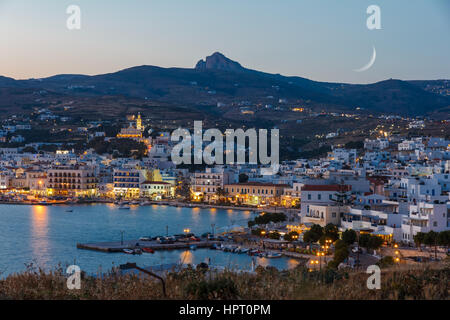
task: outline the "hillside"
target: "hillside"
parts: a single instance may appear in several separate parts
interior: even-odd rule
[[[312,105],[319,105],[323,108],[332,107],[344,110],[354,110],[357,106],[370,112],[391,113],[410,115],[420,115],[450,106],[450,97],[427,90],[427,81],[414,81],[388,80],[366,85],[356,85],[319,82],[299,77],[288,77],[277,74],[271,74],[244,68],[241,64],[226,57],[218,52],[198,62],[195,68],[164,68],[153,66],[138,66],[112,73],[94,76],[76,75],[58,75],[42,79],[16,80],[0,76],[0,86],[4,95],[10,88],[48,90],[58,94],[73,96],[123,96],[183,105],[215,105],[219,102],[227,105],[238,104],[245,100],[252,104],[277,104],[280,98],[291,104],[301,104],[306,102]]]

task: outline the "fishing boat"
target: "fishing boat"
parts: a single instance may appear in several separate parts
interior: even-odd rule
[[[130,249],[123,249],[123,252],[127,254],[134,254],[134,250]]]
[[[142,251],[146,253],[154,254],[155,251],[151,248],[142,248]]]
[[[247,253],[252,256],[255,255],[259,255],[261,252],[259,250],[255,249],[251,250]]]

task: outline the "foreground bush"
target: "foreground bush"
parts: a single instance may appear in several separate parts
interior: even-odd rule
[[[188,300],[207,299],[218,299],[222,300],[233,299],[313,299],[449,299],[450,269],[448,263],[422,265],[408,268],[395,266],[381,272],[381,290],[368,290],[365,284],[369,275],[364,272],[346,272],[329,269],[311,272],[302,265],[290,271],[279,271],[274,268],[257,267],[255,274],[250,274],[228,271],[218,273],[190,268],[168,274],[166,278],[166,288],[167,296],[163,295],[161,282],[145,276],[129,275],[125,276],[115,273],[111,273],[97,277],[83,276],[81,290],[68,290],[62,268],[49,272],[31,269],[23,273],[9,276],[0,282],[0,299],[117,299],[184,299]]]

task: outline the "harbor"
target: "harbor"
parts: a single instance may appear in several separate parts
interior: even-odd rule
[[[57,205],[0,205],[0,224],[6,226],[0,236],[0,278],[17,272],[21,272],[31,267],[50,270],[56,266],[77,265],[84,271],[90,274],[105,272],[128,262],[134,262],[142,266],[148,266],[166,264],[199,264],[208,259],[213,267],[221,267],[242,270],[250,270],[254,258],[258,265],[273,266],[279,269],[286,269],[294,267],[299,263],[296,259],[285,257],[274,259],[235,253],[227,250],[210,250],[214,243],[210,240],[194,241],[185,243],[181,242],[159,244],[151,241],[139,241],[140,236],[156,236],[181,233],[186,229],[197,235],[214,231],[217,236],[235,226],[245,227],[248,221],[254,218],[253,211],[209,208],[194,208],[156,205],[146,206],[137,206],[131,205],[129,210],[120,210],[118,205],[111,204]],[[135,247],[138,242],[141,249],[148,247],[155,253],[149,254],[143,250],[143,254],[126,254],[123,250]],[[221,241],[217,246],[237,245],[227,241]],[[190,248],[194,243],[196,248]]]

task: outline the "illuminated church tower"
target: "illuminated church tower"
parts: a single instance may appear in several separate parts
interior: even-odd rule
[[[143,131],[142,120],[141,115],[139,112],[138,115],[136,122],[136,129],[140,131]]]

